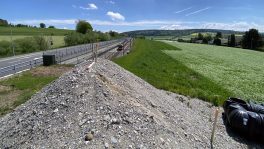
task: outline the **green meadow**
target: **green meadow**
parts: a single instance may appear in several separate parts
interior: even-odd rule
[[[181,49],[163,42],[139,39],[136,39],[133,48],[130,54],[128,55],[114,60],[116,63],[140,77],[154,86],[160,89],[166,90],[185,95],[198,98],[204,100],[214,103],[216,105],[221,105],[226,98],[233,95],[233,93],[210,78],[205,76],[191,68],[180,60],[167,54],[164,52],[179,53],[182,51]]]
[[[173,42],[167,42],[167,43],[180,49],[182,49],[177,51],[167,50],[162,51],[172,58],[182,63],[189,68],[198,73],[211,80],[222,87],[233,93],[236,97],[240,97],[246,99],[253,99],[259,101],[264,101],[264,53],[256,51],[242,49],[238,48],[234,48],[218,46],[198,44],[185,43]]]

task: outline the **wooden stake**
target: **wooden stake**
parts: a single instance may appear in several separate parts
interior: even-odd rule
[[[99,43],[96,44],[96,49],[95,62],[97,62],[97,56],[99,45]]]
[[[215,116],[214,120],[212,133],[211,136],[211,148],[213,148],[213,144],[215,131],[216,127],[217,121],[219,110],[219,108],[217,108],[215,112]]]

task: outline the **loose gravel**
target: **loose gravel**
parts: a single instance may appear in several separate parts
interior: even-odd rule
[[[91,69],[87,67],[91,64],[90,60],[76,66],[73,70],[65,74],[32,97],[29,101],[15,109],[12,113],[8,114],[4,117],[0,118],[0,148],[89,148],[93,149],[102,148],[134,148],[139,149],[168,148],[211,148],[210,139],[213,125],[214,113],[215,107],[208,103],[197,99],[190,98],[169,92],[157,89],[134,75],[108,60],[100,59],[95,63]],[[222,149],[245,148],[253,147],[258,148],[264,147],[261,145],[247,141],[237,136],[227,132],[220,113],[218,119],[213,147]]]

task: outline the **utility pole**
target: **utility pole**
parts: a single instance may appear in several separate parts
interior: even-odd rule
[[[251,49],[253,49],[253,46],[252,48],[253,44],[252,46],[253,38],[251,38]]]
[[[11,36],[13,36],[11,24],[10,25],[11,37],[11,41],[13,53],[13,56],[15,56],[15,50],[13,41],[13,37]]]

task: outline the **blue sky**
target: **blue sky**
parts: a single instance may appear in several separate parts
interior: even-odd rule
[[[58,28],[65,28],[74,29],[76,21],[79,19],[86,20],[90,22],[96,30],[106,31],[113,30],[121,32],[125,31],[147,29],[180,29],[201,28],[224,29],[228,29],[242,31],[248,30],[250,28],[256,28],[262,32],[264,32],[264,0],[1,0],[0,5],[0,18],[6,19],[13,23],[20,23],[32,25],[37,25],[42,22],[46,23],[48,25],[54,25]]]

